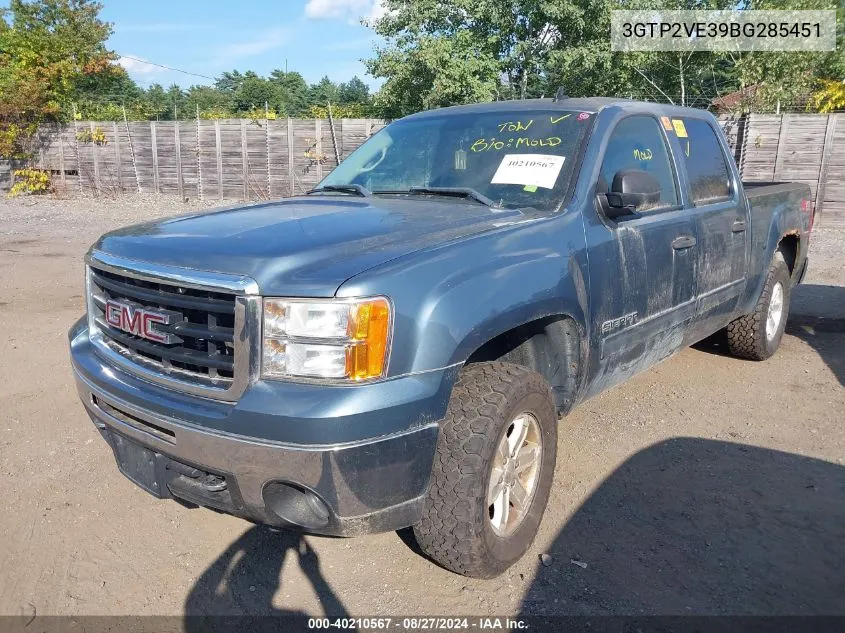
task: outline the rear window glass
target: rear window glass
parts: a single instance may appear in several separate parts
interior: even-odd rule
[[[685,158],[693,202],[698,206],[729,200],[732,196],[730,182],[730,171],[714,129],[705,120],[684,118],[682,128],[675,127]],[[682,136],[685,130],[686,136]]]

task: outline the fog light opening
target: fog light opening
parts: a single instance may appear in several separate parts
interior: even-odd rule
[[[329,524],[330,512],[326,504],[314,492],[294,484],[278,482],[273,482],[265,486],[263,496],[267,509],[280,518],[289,523],[310,529],[319,529]]]

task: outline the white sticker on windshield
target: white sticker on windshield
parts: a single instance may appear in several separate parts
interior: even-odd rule
[[[566,157],[554,155],[532,154],[506,154],[499,166],[491,181],[492,184],[508,184],[543,187],[549,189],[553,188]]]

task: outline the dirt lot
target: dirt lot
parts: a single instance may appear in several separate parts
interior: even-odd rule
[[[0,328],[3,332],[0,371],[0,614],[346,613],[351,614],[594,614],[845,613],[845,234],[820,227],[814,235],[810,275],[795,292],[789,330],[777,355],[767,363],[744,362],[723,356],[715,342],[701,345],[584,404],[562,421],[556,482],[540,535],[528,555],[504,576],[492,581],[472,581],[437,568],[417,554],[407,533],[391,533],[345,540],[276,532],[206,510],[192,510],[148,496],[117,473],[112,456],[77,401],[67,355],[66,330],[83,311],[83,252],[102,231],[131,222],[192,207],[170,200],[131,197],[120,201],[0,201]]]

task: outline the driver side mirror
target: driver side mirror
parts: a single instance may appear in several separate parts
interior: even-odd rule
[[[617,218],[651,206],[659,202],[661,195],[661,187],[656,178],[648,172],[635,169],[623,169],[615,174],[610,190],[605,195],[607,203],[605,211],[609,218]]]

